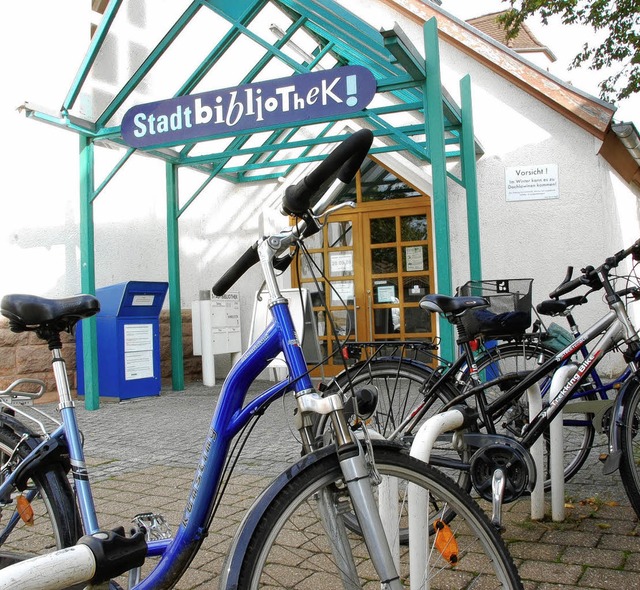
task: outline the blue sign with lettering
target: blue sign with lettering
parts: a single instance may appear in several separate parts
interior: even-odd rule
[[[368,69],[360,66],[347,66],[339,68],[191,95],[139,105],[128,110],[124,115],[121,126],[122,137],[129,146],[137,148],[177,145],[208,139],[241,131],[255,130],[276,125],[287,125],[314,119],[328,119],[361,111],[369,104],[375,95],[377,86],[374,76]]]

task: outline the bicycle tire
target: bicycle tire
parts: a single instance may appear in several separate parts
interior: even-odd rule
[[[498,344],[493,348],[487,350],[476,361],[477,370],[485,373],[483,380],[489,380],[508,373],[521,373],[535,370],[547,360],[555,356],[557,352],[539,343],[524,341],[520,343],[507,342]],[[593,446],[595,431],[593,424],[593,414],[565,414],[563,420],[564,462],[564,478],[567,482],[579,471],[589,456]],[[494,416],[493,420],[496,431],[520,439],[524,427],[529,421],[528,403],[525,394],[498,416]],[[505,392],[512,383],[499,389],[485,391],[488,402]],[[549,490],[551,486],[549,471],[549,461],[545,459],[544,490]],[[550,439],[547,429],[544,435],[544,449],[545,457],[549,457]],[[581,400],[597,400],[596,394],[582,393]],[[584,391],[591,388],[584,385],[580,388]],[[545,388],[541,383],[541,391]]]
[[[398,357],[394,359],[375,359],[358,363],[335,378],[334,386],[326,391],[325,395],[338,391],[349,392],[374,385],[378,392],[378,402],[375,413],[367,423],[368,429],[388,439],[390,433],[399,426],[407,413],[419,406],[424,397],[423,389],[437,378],[436,371],[426,365]],[[450,438],[443,437],[434,444],[432,457],[452,458],[457,461],[470,459],[467,450],[460,452],[453,450]],[[420,425],[431,416],[439,412],[442,407],[454,397],[456,391],[444,383],[439,392],[436,400],[420,421]],[[467,470],[439,467],[465,491],[471,491],[471,479]],[[327,416],[318,416],[315,426],[315,439],[322,439],[322,444],[329,444],[333,442]],[[343,518],[348,529],[357,533],[361,532],[355,514],[344,511]],[[395,439],[409,448],[413,440],[413,434],[400,432]],[[403,529],[400,535],[401,543],[408,543],[408,529]],[[448,523],[455,515],[449,510],[444,518]]]
[[[242,556],[240,569],[225,567],[239,573],[238,589],[268,587],[289,588],[300,587],[321,589],[342,587],[344,573],[332,557],[328,541],[318,514],[318,495],[325,491],[341,507],[350,503],[336,454],[326,453],[307,465],[284,485],[260,516]],[[432,587],[445,587],[438,584],[440,580],[449,588],[494,587],[517,589],[523,587],[516,568],[500,535],[474,500],[447,477],[434,468],[409,456],[405,447],[385,441],[373,441],[376,467],[382,476],[391,478],[397,483],[399,492],[400,528],[407,517],[406,491],[408,482],[430,491],[429,510],[439,513],[446,508],[455,511],[456,517],[451,527],[458,544],[458,560],[454,566],[435,548],[436,534],[431,534],[425,552],[429,561],[427,570]],[[357,580],[350,580],[350,587],[376,587],[381,582],[370,581],[377,578],[361,535],[349,533],[348,545],[357,557]],[[409,586],[409,547],[402,545],[399,549],[400,577],[404,588]]]
[[[0,568],[30,557],[74,545],[82,533],[79,516],[72,491],[62,466],[58,462],[41,465],[26,483],[26,490],[13,489],[10,497],[0,505]],[[35,444],[32,439],[21,440],[20,436],[5,424],[0,429],[0,462],[6,468],[0,474],[1,478],[18,463],[24,459]],[[23,492],[35,494],[30,503],[33,513],[33,521],[30,525],[19,517],[15,526],[9,530],[9,523],[18,506],[18,498]],[[12,459],[7,464],[7,459],[16,450]]]
[[[427,365],[398,357],[394,359],[374,359],[358,363],[339,374],[325,395],[339,391],[350,393],[368,386],[375,386],[378,393],[378,401],[375,412],[367,422],[368,426],[387,439],[398,427],[407,414],[413,411],[424,400],[424,389],[438,378],[438,372]],[[436,413],[459,392],[447,383],[443,383],[438,392],[438,399],[429,410],[423,420]],[[326,429],[328,421],[327,416],[320,416],[315,428],[316,435],[322,435]],[[399,432],[395,439],[402,440],[405,433]]]
[[[624,410],[622,414],[621,435],[621,456],[619,468],[623,485],[630,503],[636,514],[640,518],[640,438],[638,434],[640,430],[640,383],[636,380],[635,384],[631,385],[634,389],[624,406]]]

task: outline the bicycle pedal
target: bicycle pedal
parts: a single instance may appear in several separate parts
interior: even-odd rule
[[[503,530],[502,517],[502,505],[504,498],[504,493],[506,486],[506,478],[503,470],[498,468],[494,472],[492,478],[492,511],[491,524],[499,530]]]
[[[172,537],[170,528],[163,516],[155,513],[148,512],[146,513],[139,513],[133,517],[132,522],[134,524],[140,528],[144,528],[146,541],[168,539]]]

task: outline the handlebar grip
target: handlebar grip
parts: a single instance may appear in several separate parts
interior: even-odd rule
[[[564,280],[557,288],[550,293],[550,298],[555,299],[562,295],[570,292],[581,286],[587,286],[593,291],[601,289],[603,285],[598,274],[598,270],[591,265],[581,269],[581,275],[575,279],[569,280],[572,274],[573,267],[569,266]]]
[[[339,145],[310,173],[295,185],[287,187],[282,204],[282,208],[285,213],[293,215],[302,215],[309,209],[311,197],[316,193],[323,183],[336,174],[339,179],[345,184],[351,181],[360,167],[369,150],[373,140],[373,133],[367,129],[362,129],[349,137]]]
[[[347,154],[351,151],[351,156],[343,163],[338,172],[337,176],[340,181],[346,184],[350,183],[354,178],[366,156],[373,142],[373,133],[367,129],[362,129],[353,135],[339,146],[332,154],[339,151]]]
[[[237,281],[241,276],[255,264],[259,262],[258,248],[258,241],[245,251],[245,252],[225,273],[214,285],[212,289],[213,294],[217,296],[224,295]]]
[[[576,289],[584,284],[582,277],[577,278],[566,282],[564,282],[551,292],[550,291],[549,297],[553,299],[557,299],[559,297]]]

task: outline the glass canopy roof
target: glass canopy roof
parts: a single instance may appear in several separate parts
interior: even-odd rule
[[[439,293],[451,293],[447,175],[466,190],[471,278],[480,279],[480,258],[475,159],[481,151],[473,136],[470,81],[468,75],[460,82],[461,109],[441,86],[437,24],[434,17],[424,24],[424,58],[398,27],[379,32],[333,0],[132,0],[93,0],[93,6],[104,7],[104,14],[94,30],[91,43],[59,113],[44,113],[25,103],[25,115],[80,134],[80,247],[82,291],[95,294],[93,217],[92,202],[136,151],[166,161],[168,258],[171,334],[172,378],[174,390],[184,389],[179,260],[179,217],[214,177],[220,177],[236,183],[283,178],[299,164],[323,159],[329,151],[325,146],[343,140],[345,128],[368,127],[376,136],[370,154],[401,152],[410,159],[430,163]],[[375,96],[365,109],[345,114],[305,119],[292,123],[207,137],[184,145],[150,144],[144,148],[132,148],[124,141],[121,126],[128,109],[156,101],[176,100],[207,92],[304,74],[313,74],[343,66],[364,66],[375,79]],[[85,342],[85,404],[88,409],[98,408],[97,355],[95,323],[90,320],[82,325]],[[94,145],[124,146],[124,155],[99,186],[94,186]],[[178,206],[178,171],[185,166],[205,173],[208,177],[182,207]],[[451,328],[444,319],[440,326],[443,354],[454,350]],[[460,162],[458,178],[448,161]]]
[[[332,0],[171,0],[156,9],[154,2],[143,3],[135,0],[112,0],[107,6],[86,55],[61,109],[61,119],[49,121],[61,124],[92,139],[123,144],[120,127],[125,112],[134,105],[349,65],[363,65],[375,76],[378,94],[366,110],[343,118],[360,118],[359,125],[370,127],[378,138],[371,152],[405,151],[422,160],[432,160],[426,133],[425,61],[400,30],[377,31]],[[283,177],[297,164],[324,157],[313,153],[313,146],[340,140],[333,120],[309,120],[294,126],[240,134],[168,148],[148,149],[149,154],[182,166],[189,166],[237,182]],[[457,158],[460,154],[461,111],[440,87],[443,108],[446,158]],[[35,112],[31,116],[49,117]]]

